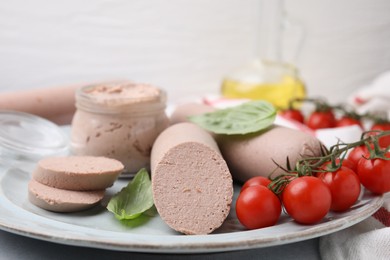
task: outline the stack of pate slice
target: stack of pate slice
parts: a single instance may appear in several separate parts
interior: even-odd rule
[[[28,186],[30,202],[44,209],[57,212],[73,212],[87,209],[95,205],[104,198],[105,189],[112,186],[124,168],[123,164],[116,160],[103,157],[81,156],[69,156],[67,157],[51,157],[40,160],[32,174],[32,178]]]

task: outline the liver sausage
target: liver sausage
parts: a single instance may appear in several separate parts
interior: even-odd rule
[[[301,131],[280,126],[274,125],[263,131],[254,134],[242,135],[213,135],[230,170],[234,178],[240,182],[244,182],[252,177],[261,175],[266,177],[277,168],[273,160],[282,166],[286,166],[286,161],[288,156],[292,168],[296,164],[297,160],[304,157],[321,156],[321,144],[318,139],[308,134]],[[211,112],[211,106],[199,104],[188,106],[178,106],[172,115],[180,115],[180,117],[175,117],[175,122],[188,121],[187,116],[199,114],[204,111]],[[283,172],[279,169],[275,171],[273,177]]]
[[[155,205],[162,219],[172,228],[185,234],[207,234],[220,227],[228,215],[232,201],[233,191],[233,184],[232,177],[225,161],[222,157],[215,141],[206,131],[191,123],[181,123],[169,127],[159,135],[152,149],[151,160],[152,186]]]
[[[215,110],[212,106],[205,105],[198,103],[184,103],[179,105],[178,105],[173,112],[170,117],[170,120],[171,124],[174,124],[188,121],[188,116],[191,115],[199,115],[205,113],[212,112]]]
[[[280,126],[275,125],[264,131],[255,134],[242,136],[236,135],[229,136],[227,135],[217,135],[216,138],[222,153],[229,166],[234,178],[243,183],[250,178],[256,176],[261,176],[268,177],[273,171],[273,176],[279,175],[284,172],[274,163],[274,161],[285,168],[288,156],[291,167],[294,167],[298,160],[305,157],[317,157],[321,155],[321,144],[319,140],[310,135],[300,131]]]
[[[47,87],[24,90],[5,92],[0,94],[0,109],[19,111],[36,115],[47,119],[59,124],[65,125],[70,123],[76,109],[75,106],[75,92],[77,88],[81,87],[81,84],[77,84],[68,86]]]

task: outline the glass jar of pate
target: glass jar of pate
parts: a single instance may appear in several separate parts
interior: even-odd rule
[[[119,160],[124,164],[125,168],[123,175],[132,175],[142,168],[150,169],[150,156],[152,145],[159,134],[169,125],[169,120],[165,112],[166,102],[166,93],[162,90],[156,87],[145,84],[138,84],[130,82],[117,82],[115,83],[100,84],[82,87],[76,91],[76,112],[73,118],[71,126],[71,153],[75,155],[80,155],[103,156]]]

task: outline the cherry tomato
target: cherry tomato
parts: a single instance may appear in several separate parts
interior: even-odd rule
[[[371,159],[361,158],[357,166],[357,173],[360,180],[363,186],[370,191],[377,194],[382,194],[390,191],[390,160],[379,159]],[[387,152],[385,155],[386,158],[390,158],[390,152]],[[368,153],[366,156],[369,157]]]
[[[261,185],[267,187],[271,182],[271,180],[265,177],[261,176],[256,176],[251,178],[245,182],[241,189],[241,192],[245,189],[251,186]]]
[[[342,161],[342,166],[346,167],[350,169],[356,173],[356,166],[350,159],[346,158],[345,157]],[[340,159],[336,159],[336,163],[340,161]]]
[[[236,211],[237,217],[242,225],[243,225],[248,229],[254,229],[266,227],[271,226],[276,224],[280,216],[281,212],[281,203],[277,196],[269,189],[267,187],[260,185],[251,186],[242,191],[239,195],[236,202]]]
[[[387,131],[390,130],[390,122],[388,123],[380,123],[374,124],[371,128],[371,130]],[[386,148],[390,146],[390,135],[386,135],[379,138],[379,143],[380,147],[385,148]],[[373,133],[371,134],[375,134],[377,133]]]
[[[299,122],[303,124],[304,122],[304,117],[301,111],[297,109],[288,109],[280,112],[280,115],[288,119],[294,120]]]
[[[331,208],[331,193],[327,185],[318,178],[311,176],[304,176],[295,179],[286,186],[282,194],[282,201],[287,212],[293,219],[299,223],[306,224],[311,224],[321,221]]]
[[[315,111],[311,113],[306,123],[308,127],[314,130],[325,128],[331,128],[335,127],[336,123],[336,120],[334,115],[332,111],[330,110],[326,110],[328,111]]]
[[[343,117],[342,117],[336,121],[336,127],[341,127],[348,126],[357,125],[362,128],[362,124],[361,124],[360,120],[350,117],[345,116]]]
[[[330,209],[334,211],[344,211],[350,208],[357,200],[360,194],[361,188],[360,181],[355,172],[349,168],[342,166],[339,170],[332,172],[321,172],[316,176],[323,181],[329,188],[331,192],[332,200],[331,207]]]
[[[348,155],[347,159],[351,162],[352,162],[354,166],[353,169],[357,174],[357,166],[360,159],[366,154],[367,154],[368,150],[366,146],[367,145],[361,145],[352,149]]]
[[[356,172],[356,167],[355,163],[353,163],[350,159],[346,158],[345,157],[342,161],[342,166],[346,167],[350,169],[355,172]],[[331,161],[327,161],[329,162],[325,162],[321,167],[321,169],[328,171],[331,171]],[[340,158],[337,158],[335,163],[338,165],[340,164]]]

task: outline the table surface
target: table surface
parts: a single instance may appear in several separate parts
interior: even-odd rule
[[[319,238],[278,246],[256,249],[220,253],[188,255],[172,254],[156,254],[138,253],[114,251],[99,249],[64,245],[35,239],[14,234],[0,230],[0,259],[38,260],[53,259],[59,260],[62,259],[70,259],[74,260],[81,259],[95,259],[113,259],[117,260],[124,259],[157,259],[161,260],[168,259],[178,259],[185,258],[189,260],[200,259],[214,259],[212,260],[222,259],[226,260],[233,259],[290,259],[321,259],[318,248]]]

